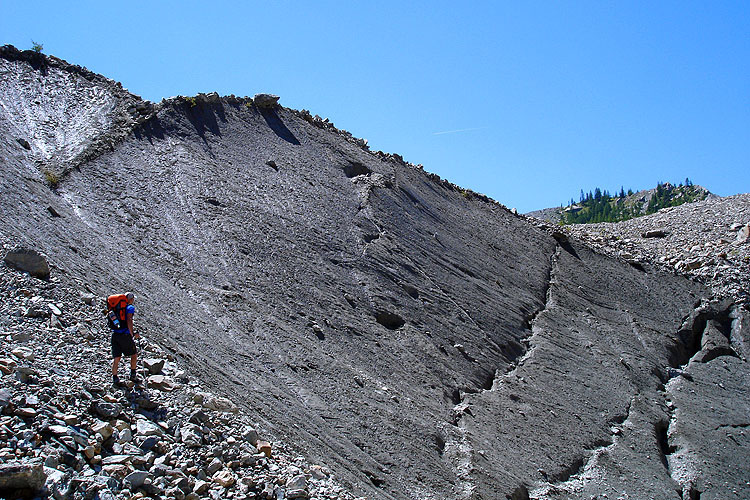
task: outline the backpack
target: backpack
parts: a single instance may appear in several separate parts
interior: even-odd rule
[[[107,297],[107,319],[109,327],[114,330],[118,330],[127,328],[126,315],[126,311],[128,304],[126,294],[118,294],[116,295],[111,295]],[[116,318],[119,322],[119,326],[115,324],[113,320]]]

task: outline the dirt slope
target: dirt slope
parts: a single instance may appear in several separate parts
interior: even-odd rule
[[[460,189],[388,155],[374,154],[331,127],[285,107],[260,108],[247,99],[211,95],[149,104],[125,92],[115,83],[49,58],[37,65],[7,48],[0,59],[1,234],[4,242],[21,242],[47,253],[56,273],[100,295],[127,288],[137,292],[145,334],[170,350],[209,387],[232,398],[274,434],[317,462],[326,464],[357,491],[371,498],[521,498],[531,496],[627,493],[631,497],[676,498],[700,482],[704,498],[743,498],[749,489],[736,472],[747,457],[748,439],[733,441],[722,435],[684,445],[665,391],[670,367],[680,367],[702,351],[701,339],[707,319],[718,320],[728,339],[746,335],[729,304],[695,311],[708,290],[681,277],[632,266],[552,235],[495,203]],[[709,476],[673,474],[669,458],[675,450],[692,460],[714,462]],[[727,424],[747,416],[747,398],[728,417],[706,416],[705,422]],[[680,401],[681,411],[705,415],[704,401]],[[741,380],[748,373],[745,359],[735,358],[728,370]],[[738,454],[716,458],[710,451],[739,445]],[[711,405],[722,405],[736,393],[710,394]],[[60,179],[52,190],[45,169]],[[599,482],[582,479],[595,469]],[[704,364],[727,363],[724,355]],[[722,379],[711,371],[705,383]]]

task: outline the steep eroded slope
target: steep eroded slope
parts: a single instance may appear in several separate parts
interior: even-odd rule
[[[687,280],[637,269],[552,236],[498,205],[385,155],[375,155],[332,130],[314,125],[301,114],[281,107],[259,108],[251,100],[211,96],[163,101],[139,124],[100,130],[86,143],[109,144],[77,163],[52,141],[33,146],[54,156],[59,150],[66,173],[55,190],[49,187],[29,151],[16,140],[23,131],[15,122],[16,112],[0,114],[3,216],[0,231],[5,241],[21,241],[46,252],[57,270],[99,294],[130,288],[139,296],[139,319],[148,336],[169,348],[212,388],[231,397],[274,433],[313,459],[327,464],[358,490],[372,498],[502,498],[565,482],[592,456],[592,449],[613,443],[611,426],[626,423],[633,410],[656,400],[683,322],[705,291]],[[657,499],[671,484],[659,459],[639,463],[649,451],[624,456],[644,470],[658,466]],[[61,75],[70,69],[51,67],[57,92],[76,97],[75,79]],[[660,423],[664,413],[643,411],[639,417],[646,427]],[[651,434],[634,438],[644,451],[658,445]],[[52,111],[47,115],[57,130],[67,125]],[[643,483],[628,479],[624,483],[637,492]],[[596,491],[610,491],[614,486],[605,482]],[[1,95],[20,95],[8,87]]]

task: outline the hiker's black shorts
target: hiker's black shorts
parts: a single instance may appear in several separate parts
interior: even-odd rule
[[[133,338],[129,332],[123,333],[113,333],[111,342],[112,354],[113,359],[123,356],[131,356],[136,354],[136,346]]]

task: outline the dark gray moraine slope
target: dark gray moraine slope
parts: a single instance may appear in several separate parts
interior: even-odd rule
[[[459,189],[391,156],[373,154],[334,130],[283,107],[259,108],[249,100],[211,95],[146,104],[108,80],[59,61],[4,49],[0,62],[0,177],[2,242],[20,241],[48,254],[54,271],[102,296],[113,289],[135,289],[146,334],[174,352],[207,385],[233,399],[275,435],[315,461],[326,464],[357,491],[370,498],[424,499],[577,498],[581,494],[675,499],[700,489],[704,499],[750,497],[745,471],[750,443],[740,425],[749,421],[746,358],[722,356],[686,368],[694,378],[669,381],[669,367],[680,367],[699,351],[706,317],[718,320],[735,347],[747,342],[742,311],[716,306],[714,312],[694,311],[708,291],[685,278],[638,269],[541,230],[498,204]],[[730,395],[738,398],[725,416],[708,409],[725,406]],[[731,378],[733,393],[707,389]],[[704,427],[730,426],[733,432],[702,434]],[[44,171],[61,179],[54,190],[49,187]]]

